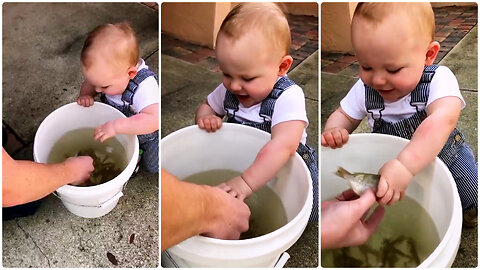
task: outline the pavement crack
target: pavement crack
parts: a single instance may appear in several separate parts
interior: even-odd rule
[[[478,92],[478,90],[476,89],[464,88],[460,88],[461,91],[472,92]]]
[[[33,242],[35,246],[45,258],[46,259],[48,264],[48,268],[50,268],[52,267],[49,259],[46,255],[38,245],[33,237],[23,229],[21,225],[19,224],[18,219],[16,219],[16,223],[18,228],[19,228],[23,231],[27,238],[28,236]]]
[[[146,60],[152,56],[154,54],[158,52],[158,49],[154,51],[147,55],[144,59],[145,60]]]

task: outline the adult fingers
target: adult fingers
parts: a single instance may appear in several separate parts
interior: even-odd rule
[[[368,220],[365,221],[365,227],[367,230],[369,234],[369,236],[373,234],[376,230],[382,219],[385,213],[385,209],[383,206],[379,205],[374,211],[368,219]]]
[[[367,190],[367,191],[363,193],[361,197],[356,200],[350,201],[347,202],[350,203],[349,209],[350,207],[352,221],[353,220],[360,220],[364,214],[364,213],[368,211],[372,205],[376,202],[376,199],[374,194],[372,190]]]
[[[357,199],[359,197],[352,189],[348,189],[348,190],[343,191],[340,195],[336,197],[337,200],[342,201],[346,201],[354,199]]]

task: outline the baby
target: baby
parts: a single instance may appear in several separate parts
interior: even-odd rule
[[[455,128],[461,111],[465,104],[454,75],[447,67],[432,65],[440,48],[439,42],[433,41],[435,27],[433,11],[429,3],[360,3],[355,11],[351,27],[352,44],[361,68],[360,78],[341,102],[339,107],[328,119],[321,137],[321,145],[335,148],[347,143],[349,134],[354,131],[364,117],[368,117],[368,122],[373,132],[394,135],[411,140],[397,157],[385,163],[379,172],[381,176],[376,196],[381,204],[392,205],[403,197],[406,189],[413,177],[438,156],[448,167],[456,181],[463,209],[476,216],[477,209],[477,190],[478,182],[477,163],[470,147],[465,143],[463,134]]]
[[[216,88],[198,108],[196,114],[196,122],[200,128],[212,132],[222,127],[222,117],[226,115],[228,122],[248,125],[271,133],[271,139],[258,153],[252,165],[240,175],[220,185],[223,190],[242,200],[264,185],[271,179],[296,151],[302,156],[310,171],[314,188],[314,202],[310,220],[318,222],[318,169],[317,156],[314,150],[306,144],[306,128],[308,124],[303,90],[285,75],[294,61],[289,54],[290,44],[290,31],[287,19],[281,9],[275,3],[245,3],[237,6],[228,14],[221,26],[217,37],[215,50],[220,69],[223,73],[222,83]]]
[[[159,89],[156,75],[148,68],[143,59],[139,58],[138,46],[134,31],[126,22],[116,24],[106,24],[98,26],[90,33],[85,41],[81,54],[82,73],[85,79],[81,87],[80,93],[77,99],[78,104],[87,107],[93,105],[95,95],[101,92],[101,100],[119,110],[128,117],[115,119],[97,127],[94,134],[95,139],[102,142],[118,134],[134,134],[138,136],[142,153],[141,162],[149,172],[157,173],[159,161],[158,153],[159,105]]]

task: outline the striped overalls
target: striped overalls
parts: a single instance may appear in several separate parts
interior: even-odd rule
[[[373,132],[387,134],[401,137],[410,140],[418,127],[427,116],[425,108],[427,103],[430,89],[430,84],[438,65],[425,66],[425,67],[419,83],[411,93],[411,98],[410,105],[416,108],[416,113],[410,117],[393,123],[382,120],[382,112],[385,108],[384,101],[378,92],[365,84],[365,103],[367,112],[370,113],[374,121]],[[455,128],[450,135],[446,143],[438,155],[439,158],[446,164],[455,180],[461,201],[463,210],[471,209],[478,206],[477,192],[478,188],[478,165],[475,161],[474,155],[470,147],[465,143],[464,136],[459,130]],[[379,116],[375,120],[374,111],[378,110]],[[425,106],[423,109],[419,109],[419,105]]]
[[[273,88],[272,92],[262,102],[259,114],[264,120],[262,123],[247,121],[238,122],[235,118],[235,114],[239,109],[239,101],[237,97],[227,90],[225,95],[224,104],[224,108],[227,118],[227,122],[241,124],[257,128],[266,132],[271,133],[271,123],[275,102],[286,89],[296,84],[285,76],[277,81]],[[318,222],[318,157],[314,149],[307,145],[300,143],[297,149],[297,152],[302,158],[306,164],[311,174],[313,190],[313,206],[309,221],[312,222]]]
[[[119,105],[108,101],[108,100],[103,93],[101,97],[102,102],[106,103],[122,112],[125,116],[129,117],[135,114],[130,107],[133,103],[133,98],[135,94],[139,84],[149,77],[153,75],[158,84],[158,79],[155,73],[148,69],[141,69],[134,78],[130,80],[126,89],[122,94],[122,98],[123,104]],[[141,162],[146,169],[150,172],[154,173],[158,173],[159,167],[158,168],[159,158],[158,148],[159,140],[159,135],[158,130],[149,134],[139,135],[138,136],[140,147],[143,152],[141,158]]]

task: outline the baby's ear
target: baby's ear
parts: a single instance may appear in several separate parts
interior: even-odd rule
[[[283,76],[287,73],[291,66],[293,62],[293,58],[289,55],[285,55],[284,57],[283,55],[281,62],[279,66],[278,76]]]
[[[432,65],[434,62],[439,51],[440,47],[440,46],[439,42],[435,41],[432,41],[429,45],[426,53],[425,64],[426,65]]]
[[[133,67],[128,68],[127,72],[130,79],[133,79],[136,75],[138,71],[136,66],[131,66]]]

